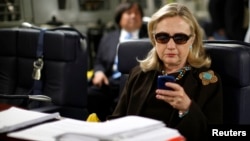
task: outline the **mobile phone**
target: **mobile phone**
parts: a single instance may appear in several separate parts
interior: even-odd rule
[[[159,75],[157,81],[157,85],[158,89],[159,89],[171,90],[172,89],[166,86],[165,85],[166,82],[175,82],[175,77],[170,75]]]

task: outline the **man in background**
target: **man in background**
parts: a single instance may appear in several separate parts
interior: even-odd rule
[[[89,113],[96,113],[101,121],[106,121],[106,116],[111,114],[115,105],[115,99],[117,99],[119,95],[120,74],[117,69],[117,55],[116,57],[117,47],[118,43],[128,40],[133,39],[148,38],[147,32],[147,28],[143,24],[142,17],[143,19],[143,11],[140,5],[136,3],[126,2],[122,3],[117,7],[115,15],[115,21],[118,26],[117,29],[108,33],[103,36],[100,42],[95,60],[94,67],[94,74],[91,82],[92,82],[88,90],[88,107]]]

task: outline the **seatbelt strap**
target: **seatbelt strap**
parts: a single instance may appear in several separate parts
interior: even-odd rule
[[[32,91],[33,93],[31,94],[37,95],[41,95],[42,93],[42,83],[43,85],[41,78],[41,72],[43,68],[44,63],[43,58],[43,52],[44,38],[44,34],[46,30],[45,29],[41,29],[40,32],[39,36],[37,49],[36,54],[37,60],[34,61],[33,66],[33,70],[32,77],[34,80],[34,82]]]

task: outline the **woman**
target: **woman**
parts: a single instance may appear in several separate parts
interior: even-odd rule
[[[163,121],[168,127],[178,129],[181,134],[189,141],[204,140],[204,137],[207,133],[207,128],[208,124],[222,124],[222,89],[221,80],[218,74],[209,68],[211,64],[211,60],[205,53],[202,42],[203,37],[201,28],[188,8],[183,5],[175,3],[171,3],[166,5],[153,14],[148,25],[148,34],[153,46],[153,48],[144,60],[139,60],[140,65],[134,68],[131,72],[122,93],[116,108],[112,115],[109,119],[115,118],[128,115],[137,115],[151,118]],[[157,89],[157,78],[161,75],[175,76],[175,82],[168,82],[164,85],[171,90]]]

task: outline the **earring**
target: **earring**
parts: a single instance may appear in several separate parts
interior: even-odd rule
[[[192,49],[192,45],[190,45],[189,49]]]

